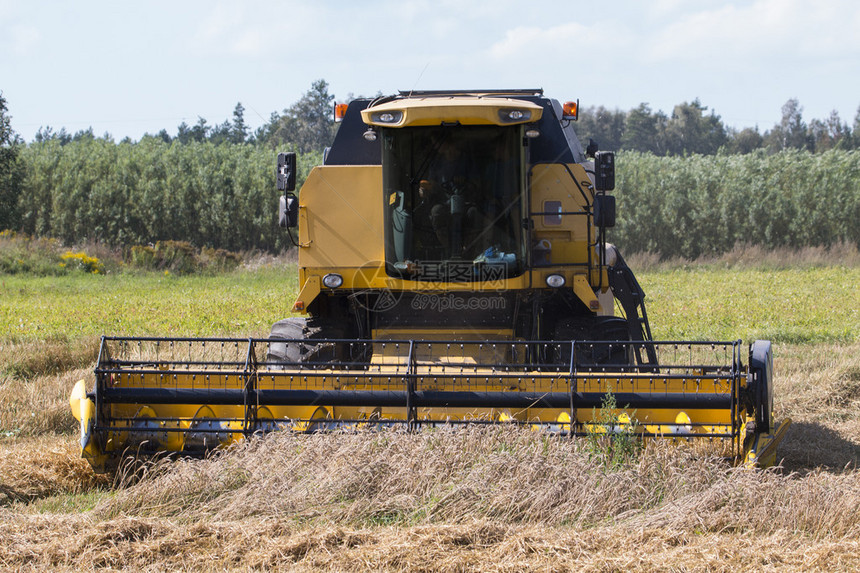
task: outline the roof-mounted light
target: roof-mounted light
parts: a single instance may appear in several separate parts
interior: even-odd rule
[[[345,116],[349,104],[342,103],[340,104],[335,104],[334,109],[334,121],[337,123],[342,122]]]
[[[567,120],[571,120],[576,121],[578,118],[578,114],[579,100],[575,101],[576,102],[570,101],[563,103],[563,110],[562,119]]]

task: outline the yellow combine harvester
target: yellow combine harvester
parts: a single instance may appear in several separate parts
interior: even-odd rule
[[[333,144],[295,197],[295,154],[278,155],[281,226],[297,227],[300,291],[292,309],[301,315],[276,322],[268,339],[103,338],[92,391],[81,380],[69,400],[81,427],[82,453],[98,471],[112,467],[124,453],[201,452],[255,433],[279,429],[310,432],[329,429],[504,422],[528,425],[575,436],[593,429],[595,412],[610,392],[620,407],[614,413],[620,424],[646,436],[722,439],[741,462],[770,464],[788,421],[775,428],[772,412],[772,355],[769,341],[754,341],[748,352],[737,342],[656,342],[651,339],[642,289],[616,249],[605,241],[606,229],[615,225],[614,154],[581,145],[573,129],[578,105],[545,98],[541,90],[410,92],[335,107],[342,122]]]

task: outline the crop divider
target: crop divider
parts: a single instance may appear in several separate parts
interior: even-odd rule
[[[243,434],[247,437],[254,433],[258,426],[258,418],[257,413],[259,405],[259,395],[257,391],[258,383],[258,365],[254,345],[254,338],[248,338],[248,348],[244,365],[243,376],[244,383],[243,388],[244,417],[243,428]]]
[[[571,340],[570,365],[569,375],[570,385],[570,420],[569,435],[572,439],[576,434],[577,419],[576,414],[576,397],[578,385],[578,375],[575,358],[576,340]]]

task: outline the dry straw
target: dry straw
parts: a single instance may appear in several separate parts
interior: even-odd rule
[[[34,514],[14,505],[0,511],[0,567],[168,569],[248,569],[440,571],[519,570],[731,570],[775,567],[815,570],[860,566],[857,540],[860,535],[860,471],[812,472],[803,475],[733,468],[724,459],[666,443],[652,443],[637,459],[620,466],[608,466],[585,443],[515,428],[475,427],[408,434],[401,432],[313,435],[276,434],[250,441],[205,460],[157,461],[101,499],[93,511],[81,514]]]
[[[704,456],[684,446],[653,442],[637,460],[616,468],[608,467],[584,443],[514,428],[477,428],[428,431],[415,434],[396,432],[301,436],[283,433],[251,441],[205,461],[161,462],[144,478],[101,503],[96,512],[106,517],[128,516],[170,518],[188,522],[290,516],[296,523],[366,525],[410,525],[490,520],[513,524],[539,524],[588,528],[606,523],[633,527],[766,534],[788,531],[813,537],[860,535],[860,482],[856,470],[836,475],[814,471],[801,479],[775,471],[752,471],[732,467],[723,458]]]

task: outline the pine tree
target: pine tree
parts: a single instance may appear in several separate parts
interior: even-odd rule
[[[244,113],[245,109],[240,102],[237,102],[233,112],[233,120],[231,128],[230,140],[234,143],[244,143],[248,136],[249,129],[244,119]]]

